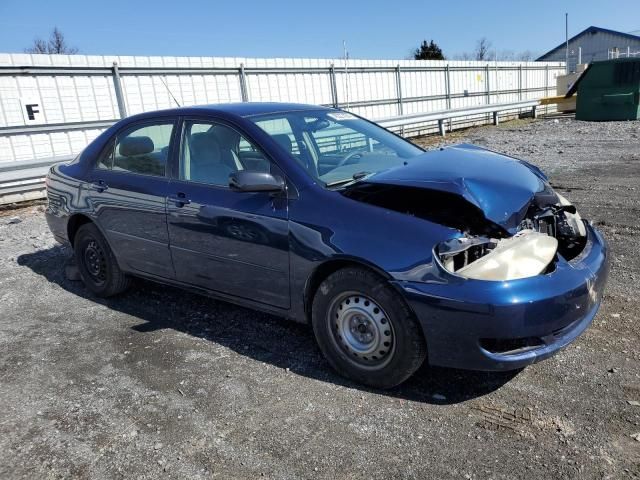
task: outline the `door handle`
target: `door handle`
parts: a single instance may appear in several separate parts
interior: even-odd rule
[[[169,202],[174,203],[177,207],[181,208],[185,206],[186,205],[191,203],[191,200],[187,198],[185,194],[181,192],[180,192],[175,195],[170,196],[167,198]]]
[[[107,184],[102,180],[98,180],[100,181],[93,182],[88,185],[88,189],[94,191],[98,191],[96,192],[101,193],[109,188]]]

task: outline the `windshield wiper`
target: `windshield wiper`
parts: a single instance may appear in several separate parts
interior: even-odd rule
[[[365,171],[361,171],[353,174],[352,179],[356,181],[361,179],[365,177],[370,173]]]
[[[353,181],[357,181],[362,179],[369,175],[369,172],[365,171],[361,171],[353,174],[352,177],[332,182],[326,184],[327,187],[335,186],[348,183]]]

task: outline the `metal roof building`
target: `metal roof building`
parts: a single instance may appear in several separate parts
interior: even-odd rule
[[[569,52],[568,71],[575,72],[577,63],[589,63],[596,61],[629,56],[640,56],[640,36],[597,27],[591,26],[569,39]],[[565,61],[566,45],[564,42],[538,58],[537,61]]]

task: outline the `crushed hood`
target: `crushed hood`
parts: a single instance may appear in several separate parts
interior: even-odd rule
[[[408,160],[403,165],[371,175],[359,183],[400,186],[444,192],[460,196],[481,210],[486,218],[508,230],[513,229],[521,222],[535,196],[543,192],[552,193],[545,175],[536,167],[524,161],[519,160],[469,144],[462,144],[424,153]]]

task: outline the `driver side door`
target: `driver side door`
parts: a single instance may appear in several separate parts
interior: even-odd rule
[[[182,122],[181,143],[177,168],[169,185],[169,194],[166,200],[170,248],[177,279],[182,282],[224,294],[259,302],[282,308],[290,306],[289,287],[288,201],[286,193],[276,194],[265,192],[240,192],[229,189],[229,174],[235,171],[249,169],[282,175],[273,162],[245,136],[233,127],[222,122],[198,119],[186,119]]]

